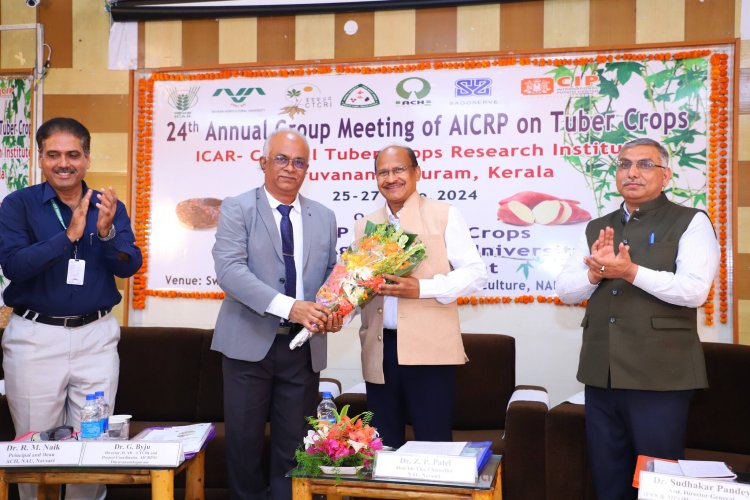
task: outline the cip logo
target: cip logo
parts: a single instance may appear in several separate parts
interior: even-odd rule
[[[526,95],[548,95],[552,94],[556,95],[579,96],[596,95],[600,92],[598,86],[600,79],[597,74],[579,75],[565,74],[551,77],[527,78],[521,80],[521,94]]]
[[[551,94],[554,89],[554,80],[551,78],[527,78],[521,80],[521,94],[526,95],[542,95]]]
[[[376,106],[380,104],[377,94],[370,88],[363,84],[358,84],[349,90],[342,98],[340,104],[345,107],[356,108],[364,108]]]
[[[488,78],[475,78],[471,79],[461,79],[455,81],[455,97],[465,97],[476,96],[487,97],[492,95],[492,79]]]
[[[431,85],[426,79],[419,77],[410,77],[400,81],[396,87],[396,92],[402,100],[397,100],[395,104],[408,106],[409,105],[430,105],[432,101],[424,99],[431,92]]]

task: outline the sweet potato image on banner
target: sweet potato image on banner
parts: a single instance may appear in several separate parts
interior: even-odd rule
[[[580,208],[578,200],[562,199],[550,194],[530,191],[523,191],[499,201],[498,220],[511,225],[526,226],[536,223],[546,225],[554,225],[573,224],[587,221],[591,219],[590,213],[584,209]]]

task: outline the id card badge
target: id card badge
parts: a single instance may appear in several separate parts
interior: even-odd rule
[[[68,270],[67,277],[67,284],[76,285],[83,285],[84,281],[85,265],[85,261],[83,260],[73,258],[69,260]]]

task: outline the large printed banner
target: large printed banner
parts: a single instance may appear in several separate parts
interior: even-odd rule
[[[263,184],[259,163],[263,142],[273,130],[292,127],[308,137],[311,148],[310,167],[301,193],[335,210],[338,219],[340,248],[350,244],[354,221],[385,203],[378,191],[373,160],[377,150],[392,143],[407,145],[415,150],[423,173],[418,188],[422,195],[456,205],[464,217],[491,276],[484,294],[506,300],[529,296],[552,300],[556,277],[589,220],[617,208],[622,201],[615,188],[615,160],[623,142],[646,136],[663,142],[669,150],[674,175],[667,194],[675,202],[708,210],[719,225],[718,187],[729,190],[728,166],[731,138],[727,117],[732,46],[719,46],[675,53],[665,50],[548,56],[426,61],[385,66],[375,65],[182,73],[145,73],[139,81],[139,139],[136,152],[138,177],[136,207],[139,242],[148,247],[146,271],[135,279],[134,306],[143,308],[145,295],[220,298],[211,253],[221,200]],[[711,100],[712,85],[722,84],[724,101]],[[719,175],[720,159],[724,159],[723,174]],[[724,231],[728,228],[724,204]]]
[[[0,77],[0,130],[0,205],[6,195],[13,191],[20,189],[29,185],[31,142],[32,138],[31,129],[31,102],[32,82],[31,78]],[[8,285],[6,279],[0,273],[0,292]],[[0,305],[4,304],[0,294]]]

